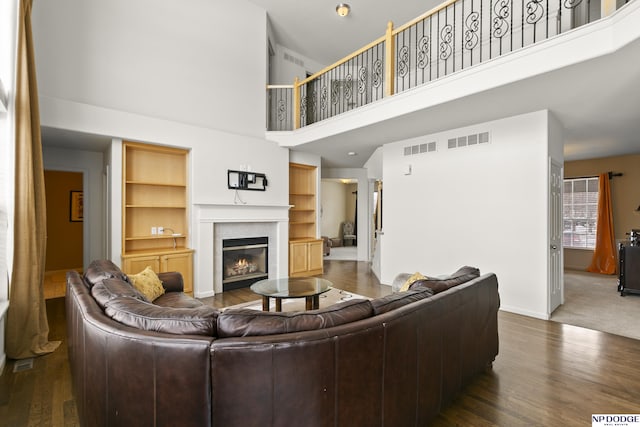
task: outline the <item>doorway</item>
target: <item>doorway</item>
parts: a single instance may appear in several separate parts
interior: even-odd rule
[[[549,250],[548,305],[547,309],[549,316],[564,302],[563,289],[563,261],[562,257],[563,219],[562,187],[563,183],[563,175],[562,166],[554,161],[551,161],[550,167],[549,186]]]
[[[332,260],[358,260],[357,249],[358,244],[357,233],[358,228],[357,215],[358,179],[321,179],[321,235],[328,245],[325,249],[325,259]]]
[[[44,170],[46,201],[47,223],[47,239],[45,269],[44,291],[46,299],[61,297],[65,296],[66,272],[70,270],[83,271],[83,230],[84,214],[83,173],[51,170]]]

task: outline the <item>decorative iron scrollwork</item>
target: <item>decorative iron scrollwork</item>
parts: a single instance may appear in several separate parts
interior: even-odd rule
[[[347,74],[345,81],[344,92],[344,98],[347,100],[351,100],[351,99],[353,95],[353,83],[352,76],[351,74]]]
[[[440,34],[441,41],[440,46],[440,59],[447,60],[451,56],[453,49],[452,50],[453,32],[453,27],[451,24],[447,24],[441,29]]]
[[[358,72],[358,91],[361,95],[362,94],[366,91],[367,81],[367,68],[363,67],[361,67]]]
[[[311,101],[308,104],[308,113],[310,117],[314,117],[315,115],[317,103],[316,98],[314,95],[314,93],[312,93],[310,98],[307,98]]]
[[[300,115],[301,123],[306,123],[307,103],[306,101],[307,99],[306,95],[301,97],[300,104]]]
[[[409,48],[406,46],[402,46],[398,52],[398,75],[401,77],[405,77],[409,71]]]
[[[493,20],[493,33],[494,37],[503,38],[509,30],[509,23],[507,18],[510,16],[511,11],[510,2],[507,0],[502,0],[495,3],[494,7],[495,17]]]
[[[325,111],[327,107],[328,90],[327,89],[326,85],[322,87],[321,92],[321,111]]]
[[[340,82],[338,81],[334,81],[333,80],[331,89],[332,103],[334,106],[338,103],[338,99],[340,91]]]
[[[280,99],[277,104],[277,120],[281,122],[285,120],[286,116],[286,110],[287,110],[285,101],[282,99]]]
[[[526,5],[527,16],[526,17],[526,22],[529,24],[533,24],[539,21],[542,17],[544,13],[544,9],[541,4],[544,0],[530,0]]]
[[[424,36],[419,40],[418,45],[417,65],[421,70],[427,67],[429,63],[429,58],[430,40],[428,36]]]
[[[467,29],[464,34],[464,46],[467,50],[471,50],[475,48],[479,41],[478,33],[480,23],[479,19],[480,15],[479,12],[471,12],[465,20],[465,26]]]
[[[582,0],[565,0],[563,4],[565,8],[572,9],[576,8],[577,6],[581,4]]]
[[[382,61],[379,59],[374,62],[373,66],[372,85],[376,88],[377,88],[381,85],[382,81]]]

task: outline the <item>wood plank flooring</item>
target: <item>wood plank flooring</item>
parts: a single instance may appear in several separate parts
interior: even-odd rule
[[[500,351],[492,370],[477,377],[452,404],[443,410],[432,426],[591,426],[591,413],[640,413],[640,341],[587,329],[501,312],[499,317]],[[33,369],[16,373],[12,373],[14,362],[10,360],[0,380],[0,426],[71,426],[78,425],[73,398],[67,356],[63,298],[47,300],[51,340],[63,340],[63,344],[55,353],[35,359]],[[348,261],[326,261],[324,276],[333,282],[335,287],[371,297],[378,297],[392,292],[389,287],[380,285],[370,271],[367,263]],[[206,299],[206,303],[221,307],[259,299],[247,289],[240,289]]]

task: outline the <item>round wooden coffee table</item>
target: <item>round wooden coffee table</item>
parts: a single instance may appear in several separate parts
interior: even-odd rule
[[[313,277],[306,277],[304,278],[291,278],[269,279],[261,280],[251,285],[250,289],[255,293],[262,296],[262,301],[263,311],[270,311],[270,298],[274,298],[276,302],[276,312],[282,311],[282,299],[289,298],[306,298],[306,310],[319,309],[319,295],[330,290],[332,285],[330,281],[325,279]]]

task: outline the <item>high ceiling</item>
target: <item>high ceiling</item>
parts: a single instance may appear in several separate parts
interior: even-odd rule
[[[329,65],[346,56],[385,34],[389,20],[397,27],[416,18],[442,2],[441,0],[428,0],[424,1],[410,0],[393,1],[389,0],[348,0],[344,3],[350,4],[351,12],[347,17],[337,16],[336,7],[340,2],[331,0],[248,0],[266,10],[277,43],[325,65]]]

